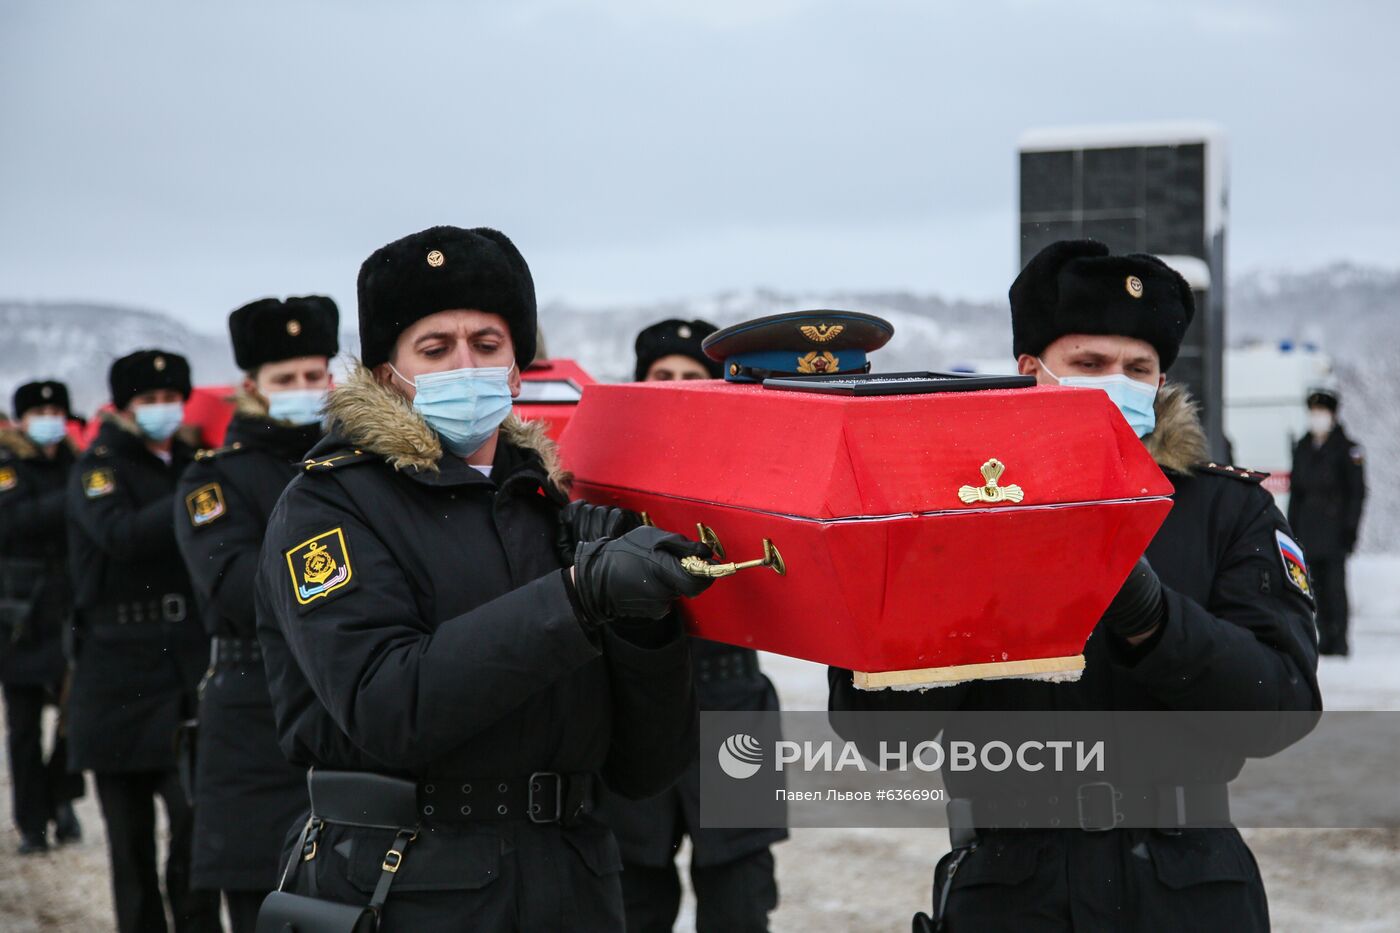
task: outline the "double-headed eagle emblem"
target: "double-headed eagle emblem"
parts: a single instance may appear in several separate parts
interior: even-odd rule
[[[1024,498],[1024,492],[1019,485],[1011,484],[1004,486],[999,485],[999,480],[1005,470],[1005,464],[994,458],[984,463],[980,469],[985,483],[980,487],[965,485],[961,487],[958,494],[961,501],[968,504],[981,503],[985,504],[1020,503]]]

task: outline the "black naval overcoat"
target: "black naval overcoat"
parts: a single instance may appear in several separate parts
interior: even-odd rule
[[[763,849],[788,837],[782,828],[702,828],[699,820],[700,772],[697,745],[690,763],[674,786],[653,797],[637,801],[607,797],[601,813],[616,834],[625,864],[661,868],[673,862],[682,835],[688,835],[692,841],[691,864],[700,867],[719,866]],[[691,638],[692,670],[700,710],[728,711],[743,710],[777,711],[780,707],[776,690],[759,668],[756,651],[697,638]]]
[[[117,416],[104,415],[98,434],[75,466],[68,487],[69,570],[75,592],[76,630],[75,665],[69,703],[70,766],[100,773],[124,773],[175,769],[175,733],[181,721],[194,715],[196,688],[208,661],[208,639],[200,623],[188,576],[178,551],[170,515],[177,478],[193,459],[194,449],[178,437],[172,443],[170,464],[150,452],[135,426]]]
[[[1363,450],[1345,432],[1341,425],[1336,425],[1321,445],[1314,445],[1310,435],[1306,435],[1294,445],[1288,519],[1310,561],[1343,559],[1354,550],[1359,532],[1366,492]]]
[[[414,779],[421,795],[493,778],[512,780],[540,771],[601,775],[614,790],[634,798],[655,794],[675,780],[696,746],[696,714],[688,648],[677,618],[667,618],[657,647],[640,648],[606,628],[594,638],[579,624],[556,547],[559,508],[566,503],[554,448],[540,426],[507,420],[489,478],[441,449],[436,436],[404,400],[362,370],[330,394],[331,433],[283,495],[270,521],[256,587],[258,624],[283,751],[296,763],[322,770],[366,771]],[[383,931],[615,931],[623,928],[618,846],[605,824],[587,814],[564,824],[526,821],[448,822],[425,816],[388,893]],[[293,890],[348,903],[367,904],[395,832],[329,824],[322,829],[315,858],[298,866]]]
[[[15,430],[0,431],[0,559],[6,579],[0,585],[4,598],[13,599],[13,626],[0,627],[0,681],[7,685],[58,688],[66,669],[62,640],[70,619],[72,596],[67,574],[66,519],[68,477],[76,458],[68,440],[59,443],[55,458],[49,460],[27,437]]]
[[[321,425],[295,426],[274,422],[256,411],[251,400],[242,397],[221,449],[201,452],[182,477],[174,505],[176,535],[199,602],[202,622],[221,649],[201,686],[196,764],[192,883],[195,888],[249,891],[270,891],[276,884],[280,851],[288,828],[307,807],[306,770],[288,763],[279,747],[264,666],[255,648],[257,635],[252,593],[261,546],[271,512],[287,483],[301,470],[300,463],[322,435]]]
[[[1145,554],[1165,587],[1166,618],[1157,635],[1135,650],[1111,642],[1112,636],[1096,630],[1086,644],[1084,674],[1076,683],[1050,683],[1027,680],[976,681],[922,692],[860,691],[852,687],[850,671],[830,669],[831,710],[1321,710],[1311,598],[1288,577],[1275,534],[1288,526],[1256,475],[1191,464],[1202,459],[1206,445],[1185,390],[1169,385],[1158,397],[1158,428],[1147,443],[1174,486],[1174,506]],[[1265,891],[1254,858],[1236,829],[1152,830],[989,830],[980,828],[980,844],[958,866],[947,903],[946,931],[1008,931],[1229,929],[1238,932],[1269,929]],[[1267,754],[1302,736],[1291,723],[1274,735],[1250,736],[1252,754]],[[1219,751],[1218,774],[1223,783],[1236,775],[1244,763],[1244,751]],[[950,779],[950,795],[960,795]]]

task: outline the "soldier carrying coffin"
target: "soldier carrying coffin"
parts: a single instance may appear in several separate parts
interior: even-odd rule
[[[298,916],[380,913],[385,931],[615,931],[623,928],[619,849],[610,831],[590,813],[599,780],[626,797],[647,797],[672,784],[694,752],[696,712],[687,641],[671,606],[708,585],[682,570],[681,557],[709,555],[708,547],[650,527],[588,542],[589,527],[570,528],[569,567],[556,542],[568,483],[543,428],[509,417],[523,367],[534,357],[537,323],[533,282],[526,261],[507,237],[495,230],[435,227],[393,242],[366,259],[359,276],[361,366],[328,397],[329,431],[272,512],[256,585],[257,621],[283,751],[297,764],[312,767],[310,811],[298,841],[286,854],[284,887],[264,904],[260,921],[299,926]]]
[[[1013,680],[975,681],[918,693],[865,692],[854,688],[849,670],[830,669],[831,710],[1319,710],[1312,600],[1303,554],[1257,473],[1206,461],[1205,438],[1192,399],[1165,378],[1194,313],[1191,291],[1181,277],[1153,256],[1113,256],[1100,242],[1057,241],[1032,259],[1010,288],[1014,349],[1020,371],[1044,385],[1080,386],[1106,392],[1173,484],[1175,506],[1088,640],[1083,677],[1073,684]],[[988,817],[979,800],[967,800],[968,819],[950,827],[955,846],[936,871],[935,912],[940,929],[955,931],[1110,929],[1269,929],[1267,905],[1259,871],[1237,830],[1228,826],[1228,799],[1223,777],[1220,784],[1147,788],[1083,786],[1078,794],[1056,796],[1066,830],[990,829],[1007,818]],[[1153,808],[1165,793],[1180,824],[1153,829],[1113,828],[1127,802]],[[1244,752],[1218,752],[1220,774],[1237,774]],[[1297,737],[1281,727],[1277,736],[1260,736],[1257,743],[1281,747]],[[1184,828],[1199,823],[1224,824],[1224,828]]]

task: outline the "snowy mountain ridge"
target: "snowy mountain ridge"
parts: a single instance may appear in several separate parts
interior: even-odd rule
[[[1352,435],[1367,447],[1371,498],[1363,531],[1362,548],[1400,552],[1400,378],[1392,363],[1400,343],[1400,271],[1339,263],[1307,272],[1253,272],[1235,279],[1228,299],[1228,338],[1232,345],[1290,340],[1314,343],[1333,357],[1343,398],[1342,417]],[[809,308],[845,308],[873,313],[891,320],[897,333],[889,345],[871,356],[876,370],[944,369],[975,360],[1010,359],[1010,323],[1005,300],[980,302],[898,291],[802,292],[761,289],[723,291],[699,298],[603,308],[553,302],[541,308],[541,324],[551,353],[575,359],[603,382],[632,379],[634,337],[640,329],[663,318],[705,319],[722,326],[759,316]],[[166,314],[85,302],[0,302],[0,388],[6,408],[15,384],[34,378],[57,378],[69,382],[79,411],[91,411],[106,397],[106,372],[112,358],[140,347],[160,346],[188,355],[197,383],[228,383],[238,376],[225,335],[199,333]],[[353,353],[355,335],[344,334],[341,345]]]

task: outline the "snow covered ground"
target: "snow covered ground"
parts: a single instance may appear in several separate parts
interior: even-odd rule
[[[913,911],[928,908],[932,866],[947,847],[944,830],[800,830],[776,850],[782,903],[772,921],[778,933],[813,930],[906,931]],[[1268,887],[1275,930],[1287,932],[1323,930],[1352,933],[1395,931],[1400,911],[1400,830],[1259,830],[1247,832]],[[19,840],[7,821],[0,833],[0,933],[84,933],[112,928],[110,893],[100,816],[91,792],[78,808],[88,834],[83,843],[41,857],[20,859],[12,854]],[[1353,654],[1350,659],[1323,658],[1320,674],[1328,709],[1400,710],[1400,556],[1363,555],[1352,562]],[[763,660],[788,709],[825,709],[825,671],[817,665],[770,655]],[[693,929],[693,909],[687,901],[677,930]],[[8,801],[8,783],[0,791]]]

